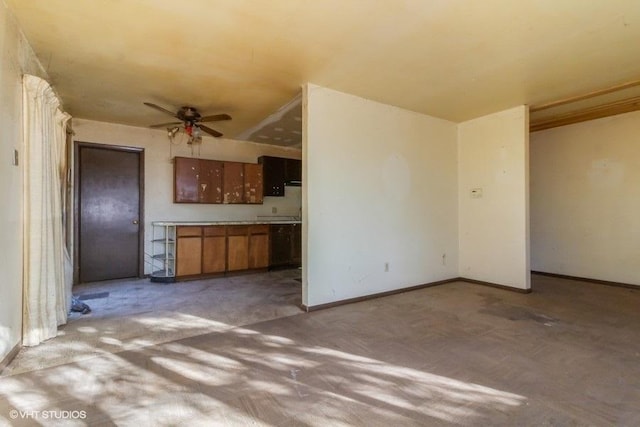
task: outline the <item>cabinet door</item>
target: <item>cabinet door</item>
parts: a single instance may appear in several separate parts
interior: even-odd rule
[[[249,268],[249,236],[245,235],[227,236],[227,271],[234,271],[245,270]]]
[[[292,230],[291,235],[292,242],[291,257],[291,264],[299,266],[302,260],[302,245],[301,224],[294,224],[290,226]]]
[[[290,226],[284,225],[272,225],[270,235],[270,266],[281,266],[291,264],[291,250],[292,246],[291,235],[291,230]]]
[[[251,227],[250,226],[249,251],[249,269],[261,268],[265,268],[269,266],[269,225],[256,225]]]
[[[201,274],[202,270],[201,266],[202,262],[202,228],[191,226],[179,226],[176,231],[177,238],[176,247],[176,276],[187,276]]]
[[[222,203],[223,162],[212,160],[205,160],[203,159],[199,161],[200,172],[199,177],[199,201],[202,203]]]
[[[302,175],[302,164],[301,160],[293,159],[286,159],[285,178],[285,182],[291,185],[301,185]]]
[[[223,187],[223,203],[231,204],[238,203],[243,203],[244,199],[244,170],[243,163],[235,162],[224,162]]]
[[[286,159],[282,158],[267,156],[263,156],[259,158],[259,162],[263,165],[263,180],[264,196],[284,196],[284,187],[285,175]]]
[[[224,272],[226,268],[226,237],[222,236],[216,236],[206,237],[203,238],[203,252],[202,267],[203,273],[213,273]]]
[[[203,248],[202,263],[203,273],[215,273],[224,272],[226,269],[226,235],[225,226],[208,226],[203,228]]]
[[[174,159],[174,203],[195,203],[199,202],[199,183],[200,163],[199,159],[176,157]]]
[[[263,165],[259,164],[252,164],[246,163],[244,166],[244,199],[245,203],[254,204],[263,204]]]

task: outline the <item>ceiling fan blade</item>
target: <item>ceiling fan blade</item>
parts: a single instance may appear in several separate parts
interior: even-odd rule
[[[184,123],[182,122],[171,122],[167,123],[157,124],[149,126],[151,128],[161,128],[170,126],[181,125]]]
[[[199,128],[203,131],[215,137],[219,137],[223,136],[223,134],[215,130],[203,125],[198,125]]]
[[[226,114],[219,114],[215,115],[211,115],[202,117],[199,120],[200,122],[215,121],[231,120],[232,119],[230,115]]]
[[[175,113],[168,110],[155,104],[147,102],[144,102],[144,105],[165,113],[177,118],[178,118],[176,114]]]

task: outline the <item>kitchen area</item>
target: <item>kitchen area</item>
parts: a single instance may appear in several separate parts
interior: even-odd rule
[[[296,209],[298,214],[280,215],[274,205],[270,215],[264,213],[255,216],[255,220],[239,219],[180,221],[152,221],[151,255],[152,271],[149,278],[153,282],[171,282],[290,268],[299,268],[301,264],[301,208]],[[189,157],[174,157],[173,204],[238,205],[262,205],[266,199],[285,197],[287,191],[299,193],[301,182],[301,160],[274,156],[260,156],[255,163],[249,163]]]

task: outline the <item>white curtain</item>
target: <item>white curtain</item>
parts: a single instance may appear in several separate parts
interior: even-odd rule
[[[70,116],[60,111],[60,102],[49,84],[44,79],[26,74],[23,78],[24,161],[24,263],[23,281],[24,285],[23,300],[23,345],[32,346],[57,335],[57,326],[66,323],[71,298],[69,278],[65,278],[65,265],[68,261],[65,247],[62,220],[63,206],[62,202],[66,157],[66,126]]]

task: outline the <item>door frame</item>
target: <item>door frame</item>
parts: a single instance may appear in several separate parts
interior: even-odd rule
[[[79,215],[80,211],[79,198],[79,175],[80,167],[79,158],[80,148],[95,148],[116,151],[139,153],[139,215],[138,242],[139,246],[138,261],[138,278],[144,277],[144,237],[145,233],[144,220],[144,156],[145,152],[144,148],[136,147],[75,141],[74,146],[73,171],[74,174],[73,179],[74,188],[73,193],[73,262],[73,285],[79,284],[79,278],[80,269],[79,260],[79,248],[80,232]]]

